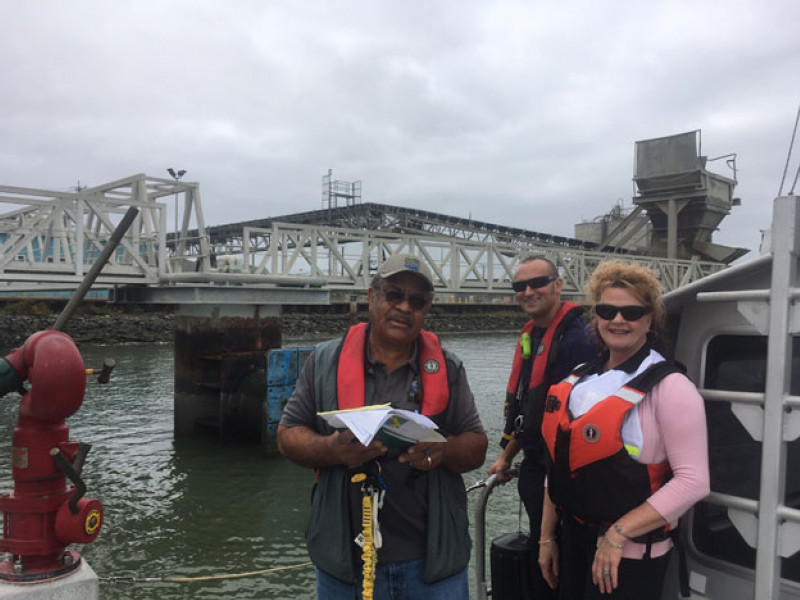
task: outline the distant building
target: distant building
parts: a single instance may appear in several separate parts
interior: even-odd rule
[[[590,221],[579,223],[574,226],[575,238],[584,241],[599,244],[608,238],[611,233],[621,226],[615,247],[632,251],[638,254],[648,254],[651,243],[651,235],[652,229],[648,216],[641,214],[635,216],[626,223],[623,223],[635,207],[624,208],[621,201],[607,213],[599,216]]]

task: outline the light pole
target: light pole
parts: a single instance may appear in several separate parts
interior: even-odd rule
[[[174,199],[175,201],[175,251],[177,255],[178,227],[178,192],[176,188]],[[176,171],[171,167],[166,170],[172,178],[177,182],[186,174],[187,170],[183,169]]]

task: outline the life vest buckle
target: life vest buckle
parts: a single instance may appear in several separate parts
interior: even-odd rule
[[[524,428],[524,418],[522,414],[516,416],[514,423],[514,427],[515,433],[519,434],[519,433],[523,432]]]
[[[548,395],[545,402],[545,406],[544,411],[550,413],[558,411],[560,409],[561,403],[557,396],[553,395]]]

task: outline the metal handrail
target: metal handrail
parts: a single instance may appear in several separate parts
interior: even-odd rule
[[[479,482],[469,488],[468,491],[481,488],[481,492],[476,502],[475,513],[475,546],[476,550],[475,565],[476,588],[478,600],[487,600],[491,595],[491,590],[487,584],[486,573],[485,541],[486,537],[485,526],[485,512],[489,497],[496,486],[502,485],[496,474],[492,474],[485,481]],[[519,464],[515,463],[506,473],[513,478],[519,475]]]

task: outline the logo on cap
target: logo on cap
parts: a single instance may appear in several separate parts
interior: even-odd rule
[[[418,258],[414,256],[407,256],[406,258],[405,267],[410,270],[419,271],[420,269],[420,262]]]

